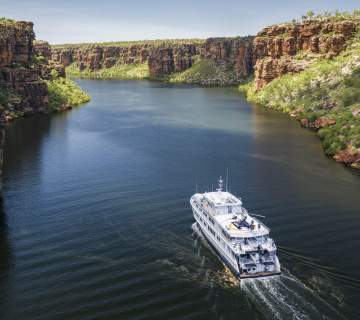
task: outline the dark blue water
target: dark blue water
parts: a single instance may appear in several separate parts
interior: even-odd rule
[[[358,319],[360,315],[357,304],[360,300],[360,175],[324,156],[316,135],[281,114],[248,104],[234,89],[193,87],[144,82],[81,80],[80,84],[93,97],[90,103],[66,113],[29,118],[10,124],[7,130],[0,225],[0,319],[249,319]],[[208,247],[192,226],[193,220],[188,201],[194,191],[196,178],[199,190],[210,190],[219,176],[225,173],[229,167],[232,192],[241,195],[247,208],[266,217],[264,221],[270,228],[279,248],[279,256],[284,271],[281,276],[273,279],[245,281],[239,284]]]

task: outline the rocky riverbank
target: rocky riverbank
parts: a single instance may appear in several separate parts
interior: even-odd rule
[[[239,88],[246,92],[248,98],[253,101],[290,114],[290,116],[299,120],[302,126],[310,128],[316,131],[321,139],[325,152],[337,161],[356,168],[360,168],[360,34],[360,14],[338,14],[333,15],[317,16],[312,15],[304,17],[303,21],[287,23],[268,27],[258,33],[254,40],[254,50],[255,68],[254,81]]]

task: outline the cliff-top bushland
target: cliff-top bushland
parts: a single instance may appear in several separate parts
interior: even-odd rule
[[[158,39],[156,40],[148,40],[122,41],[106,42],[84,43],[62,44],[56,44],[52,45],[52,48],[57,49],[63,49],[68,48],[66,49],[77,48],[90,48],[98,46],[109,46],[130,47],[136,45],[144,46],[149,45],[156,47],[167,46],[173,46],[191,43],[196,44],[202,44],[206,41],[203,39]]]
[[[16,20],[11,19],[4,17],[0,17],[0,27],[9,26],[11,26],[15,24],[16,22]]]

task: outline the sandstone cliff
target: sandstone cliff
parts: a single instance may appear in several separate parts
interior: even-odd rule
[[[201,57],[213,60],[217,63],[226,65],[234,70],[237,75],[244,78],[250,76],[253,71],[254,60],[253,53],[253,41],[254,37],[250,36],[246,37],[226,38],[211,38],[207,39],[200,53]]]
[[[256,85],[257,90],[261,88],[274,79],[286,73],[295,73],[305,69],[309,66],[312,60],[323,57],[330,58],[336,56],[345,49],[347,43],[353,36],[355,31],[359,25],[359,20],[336,20],[333,18],[325,18],[323,19],[310,19],[300,22],[288,23],[270,26],[265,28],[257,34],[254,40],[255,77]]]
[[[47,88],[46,83],[40,78],[41,72],[40,67],[34,65],[34,50],[33,43],[35,36],[33,30],[33,24],[30,22],[18,22],[8,21],[0,24],[0,87],[2,99],[0,103],[5,117],[11,112],[18,112],[31,113],[45,110],[48,103]]]
[[[185,70],[189,68],[193,65],[193,57],[199,54],[201,46],[189,43],[177,46],[161,46],[157,48],[152,48],[148,61],[149,69],[150,76],[156,78],[160,78],[171,74],[175,72],[180,72]]]
[[[92,71],[101,69],[102,68],[109,68],[117,64],[129,64],[144,63],[148,57],[152,46],[146,43],[142,45],[123,46],[125,47],[117,46],[107,46],[93,45],[76,47],[76,45],[68,48],[52,48],[52,60],[59,62],[66,67],[75,62],[80,70],[88,69]]]
[[[182,72],[194,66],[194,64],[200,60],[207,60],[217,73],[226,72],[233,72],[232,77],[223,78],[214,76],[210,79],[205,78],[200,81],[193,81],[203,84],[230,84],[239,82],[245,78],[252,74],[254,61],[252,51],[252,43],[253,37],[239,37],[235,38],[212,38],[205,40],[181,40],[145,41],[132,44],[131,43],[121,44],[97,44],[56,46],[52,48],[52,60],[57,61],[67,67],[74,64],[79,72],[84,71],[82,75],[90,74],[91,76],[95,71],[110,69],[118,66],[128,65],[147,64],[148,68],[147,77],[158,79],[168,79],[172,74]],[[110,74],[105,72],[98,72],[97,75]],[[115,71],[113,74],[118,75]]]

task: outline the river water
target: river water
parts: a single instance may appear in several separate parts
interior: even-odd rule
[[[28,118],[11,124],[7,129],[0,222],[0,319],[223,319],[360,319],[360,177],[358,173],[334,162],[323,154],[319,141],[313,132],[300,128],[298,123],[279,113],[248,104],[234,88],[203,88],[143,81],[78,80],[80,84],[93,97],[91,102],[66,113]],[[269,227],[278,246],[283,272],[279,277],[238,282],[216,257],[193,225],[189,199],[195,190],[195,179],[199,190],[212,190],[219,176],[225,174],[229,167],[231,191],[241,197],[248,211],[267,216],[263,220]]]

